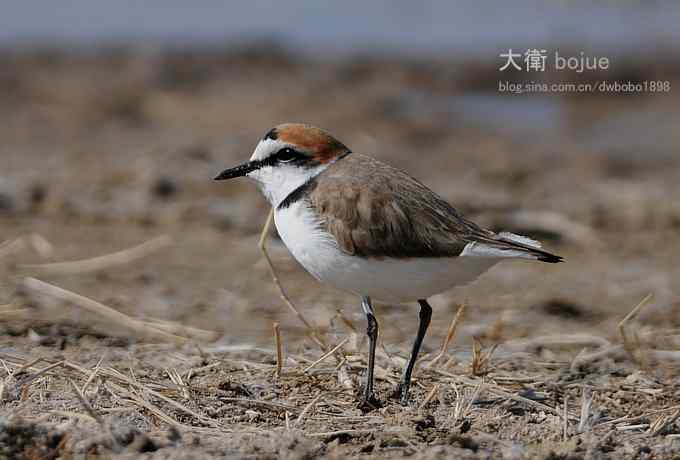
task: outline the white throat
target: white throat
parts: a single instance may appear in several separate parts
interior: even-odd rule
[[[266,166],[250,173],[247,176],[255,181],[263,194],[270,203],[275,208],[291,193],[324,170],[328,165],[322,165],[315,168],[307,168],[279,166]]]
[[[311,179],[315,177],[329,166],[329,164],[324,164],[310,168],[280,163],[270,166],[264,166],[247,174],[247,176],[256,182],[259,188],[271,205],[276,208],[288,195]],[[257,146],[251,158],[252,161],[261,160],[288,145],[277,140],[267,139],[263,139]]]

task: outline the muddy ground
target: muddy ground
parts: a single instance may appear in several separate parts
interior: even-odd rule
[[[497,62],[438,57],[302,57],[267,42],[195,51],[127,47],[66,52],[55,49],[4,51],[0,54],[0,346],[0,458],[394,458],[676,458],[680,453],[680,265],[680,134],[680,66],[677,61],[651,62],[631,58],[597,80],[671,80],[669,94],[499,95]],[[377,306],[381,328],[377,386],[386,407],[364,415],[355,407],[365,356],[364,324],[357,298],[318,284],[295,263],[272,231],[270,253],[289,295],[314,330],[310,331],[281,300],[256,243],[269,208],[254,187],[245,181],[212,182],[216,173],[249,157],[256,142],[271,126],[284,121],[305,121],[327,128],[355,151],[367,153],[404,168],[482,224],[535,236],[567,260],[558,266],[504,261],[471,285],[433,297],[434,317],[408,408],[388,399],[410,347],[417,321],[417,306]],[[130,260],[104,258],[100,264],[41,265],[108,255],[149,241],[162,242]],[[33,278],[92,299],[125,315],[112,317],[70,295],[57,295]],[[435,360],[460,303],[466,306],[444,356]],[[284,360],[278,377],[273,323],[278,322]],[[649,294],[653,294],[624,325],[625,345],[618,323]],[[546,74],[540,78],[571,81],[577,76]]]

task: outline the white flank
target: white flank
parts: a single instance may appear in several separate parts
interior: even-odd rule
[[[298,262],[317,279],[339,289],[361,295],[367,295],[377,300],[388,302],[405,302],[426,298],[456,286],[463,285],[473,281],[508,254],[482,257],[424,258],[412,258],[406,259],[384,258],[380,259],[351,256],[341,251],[333,237],[321,228],[317,217],[303,201],[299,201],[286,208],[276,211],[275,216],[276,227],[284,243]]]

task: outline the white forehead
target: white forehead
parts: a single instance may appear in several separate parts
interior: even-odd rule
[[[270,138],[266,138],[261,140],[256,147],[250,159],[252,161],[259,160],[263,160],[287,145],[279,140],[275,140]]]

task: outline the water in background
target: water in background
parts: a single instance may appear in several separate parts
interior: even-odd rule
[[[181,43],[214,42],[230,39],[274,38],[289,46],[296,46],[312,52],[350,52],[380,50],[425,53],[449,52],[460,55],[482,55],[511,47],[546,46],[552,43],[569,43],[617,53],[648,52],[660,45],[675,47],[680,41],[680,2],[663,1],[653,2],[591,2],[587,1],[543,2],[528,0],[509,2],[498,0],[489,2],[436,0],[422,2],[381,0],[370,2],[355,0],[340,2],[323,2],[256,0],[244,2],[165,0],[98,2],[87,0],[63,0],[55,3],[33,0],[4,2],[0,19],[0,42],[64,40],[74,42],[146,40]]]

